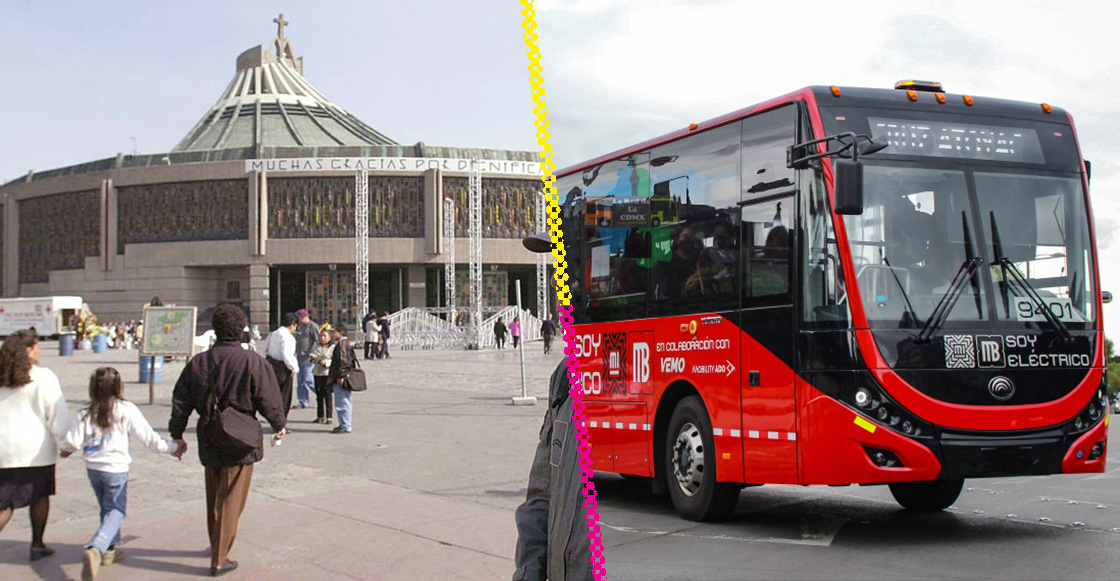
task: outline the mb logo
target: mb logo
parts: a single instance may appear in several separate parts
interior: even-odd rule
[[[978,366],[982,368],[1000,368],[1005,367],[1005,361],[1003,351],[1003,336],[992,336],[978,335],[976,338],[976,346],[978,354]]]
[[[645,383],[649,381],[650,375],[650,350],[648,344],[643,342],[635,342],[633,345],[632,376],[632,381],[636,383]]]

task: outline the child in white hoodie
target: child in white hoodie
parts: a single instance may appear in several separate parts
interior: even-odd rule
[[[121,560],[123,554],[115,548],[120,539],[120,530],[126,512],[128,474],[131,458],[129,451],[129,438],[134,437],[153,452],[175,454],[179,446],[156,433],[136,406],[122,397],[122,382],[118,371],[110,367],[97,368],[90,378],[89,393],[90,401],[82,409],[63,440],[62,449],[66,451],[82,450],[87,468],[87,474],[100,506],[100,526],[87,545],[83,558],[83,579],[97,579],[99,566]]]

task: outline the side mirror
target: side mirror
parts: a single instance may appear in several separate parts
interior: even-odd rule
[[[859,215],[863,213],[863,166],[857,162],[849,160],[837,159],[833,161],[834,177],[835,210],[837,214],[846,215]]]

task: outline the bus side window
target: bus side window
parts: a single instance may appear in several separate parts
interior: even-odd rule
[[[813,171],[813,177],[805,180],[803,187],[802,212],[805,222],[804,262],[806,274],[803,281],[803,320],[812,327],[835,328],[848,328],[850,317],[848,307],[843,301],[845,296],[844,284],[830,211],[825,195],[825,188],[820,174]]]
[[[567,176],[557,181],[557,188],[560,198],[561,229],[565,248],[565,259],[567,264],[568,288],[571,294],[571,303],[576,321],[584,323],[586,299],[583,294],[584,260],[583,254],[584,198],[581,188],[577,185],[579,176]]]
[[[742,287],[744,307],[767,306],[788,304],[793,301],[790,291],[791,269],[791,227],[793,196],[788,196],[780,199],[745,205],[742,210],[742,243],[745,258]]]
[[[654,148],[649,162],[652,185],[650,204],[650,245],[652,316],[662,316],[731,311],[739,307],[739,266],[740,262],[738,205],[741,176],[739,171],[740,133],[739,123],[733,123]]]
[[[581,322],[604,322],[643,318],[647,316],[647,297],[652,239],[649,229],[652,189],[649,173],[649,152],[642,152],[595,166],[576,176],[565,176],[564,181],[573,180],[583,197],[573,202],[582,211],[581,218],[569,226],[578,227],[583,261],[580,280],[585,310]]]
[[[741,242],[743,250],[743,266],[741,290],[743,308],[792,304],[792,253],[796,210],[794,196],[796,185],[796,171],[786,167],[786,148],[794,143],[797,129],[797,106],[790,105],[743,119],[741,129]]]

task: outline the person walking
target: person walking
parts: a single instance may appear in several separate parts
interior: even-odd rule
[[[331,425],[332,421],[333,404],[332,400],[333,390],[332,386],[328,385],[328,378],[335,346],[333,339],[333,333],[326,324],[320,333],[319,342],[311,356],[314,366],[313,372],[315,382],[317,415],[315,423]]]
[[[296,344],[296,357],[298,365],[298,373],[296,395],[300,409],[310,406],[310,396],[315,389],[313,370],[314,363],[309,358],[317,343],[319,334],[319,328],[317,324],[312,322],[306,309],[300,309],[295,313],[299,318],[299,324],[295,332]]]
[[[97,579],[100,567],[118,562],[123,558],[123,551],[118,548],[121,538],[120,531],[126,514],[128,481],[131,458],[129,447],[130,435],[155,453],[176,453],[178,445],[162,437],[154,431],[137,406],[123,398],[123,385],[119,372],[111,367],[100,367],[90,376],[89,401],[82,409],[64,437],[61,447],[66,452],[82,451],[87,470],[87,474],[100,508],[100,526],[84,548],[82,578],[87,581]]]
[[[240,346],[239,339],[247,320],[243,311],[235,305],[223,304],[214,310],[212,322],[218,341],[206,356],[194,357],[185,367],[174,388],[169,433],[178,446],[174,456],[181,458],[187,448],[183,435],[192,412],[198,412],[197,430],[200,463],[204,466],[207,507],[207,521],[211,551],[210,572],[213,577],[223,575],[237,568],[237,562],[227,559],[250,488],[254,464],[263,458],[263,442],[258,438],[249,449],[235,448],[214,437],[212,410],[231,409],[254,419],[259,412],[274,430],[274,441],[279,442],[286,433],[286,420],[276,375],[265,360]]]
[[[502,349],[505,342],[505,338],[507,331],[507,329],[501,317],[499,317],[494,324],[493,329],[497,349]]]
[[[283,325],[270,333],[266,339],[264,347],[264,353],[268,362],[273,368],[280,392],[284,416],[288,416],[292,402],[293,378],[299,371],[299,365],[296,355],[296,340],[294,334],[299,324],[299,317],[294,313],[289,313],[284,316]]]
[[[347,329],[345,324],[340,323],[334,330],[335,345],[328,374],[327,382],[333,391],[339,425],[331,432],[336,433],[350,433],[352,429],[352,416],[353,412],[352,393],[346,383],[346,379],[353,368],[353,362],[355,355],[352,347],[346,336]]]
[[[521,325],[519,316],[515,316],[514,320],[510,323],[509,328],[510,335],[512,338],[512,347],[517,350],[521,336]]]
[[[370,360],[378,356],[380,348],[381,332],[380,323],[375,312],[370,312],[373,316],[364,323],[363,331],[364,333],[364,360]]]
[[[0,346],[0,532],[4,529],[16,509],[30,507],[32,534],[29,557],[34,562],[53,554],[54,550],[44,544],[43,538],[49,514],[50,498],[56,491],[55,465],[59,452],[57,443],[65,434],[71,419],[57,376],[50,370],[39,366],[39,340],[37,334],[28,330],[20,330],[8,336]]]
[[[380,341],[379,345],[380,349],[377,357],[380,359],[384,358],[385,359],[389,358],[388,347],[390,336],[390,330],[391,324],[388,318],[389,313],[386,311],[378,318],[378,324],[380,328]]]
[[[376,310],[370,309],[368,313],[363,316],[359,330],[364,333],[367,324],[369,320],[377,318]],[[370,357],[366,357],[367,360]]]
[[[542,322],[541,330],[544,346],[544,354],[550,354],[551,344],[556,329],[555,325],[551,319],[551,317],[547,317]]]

